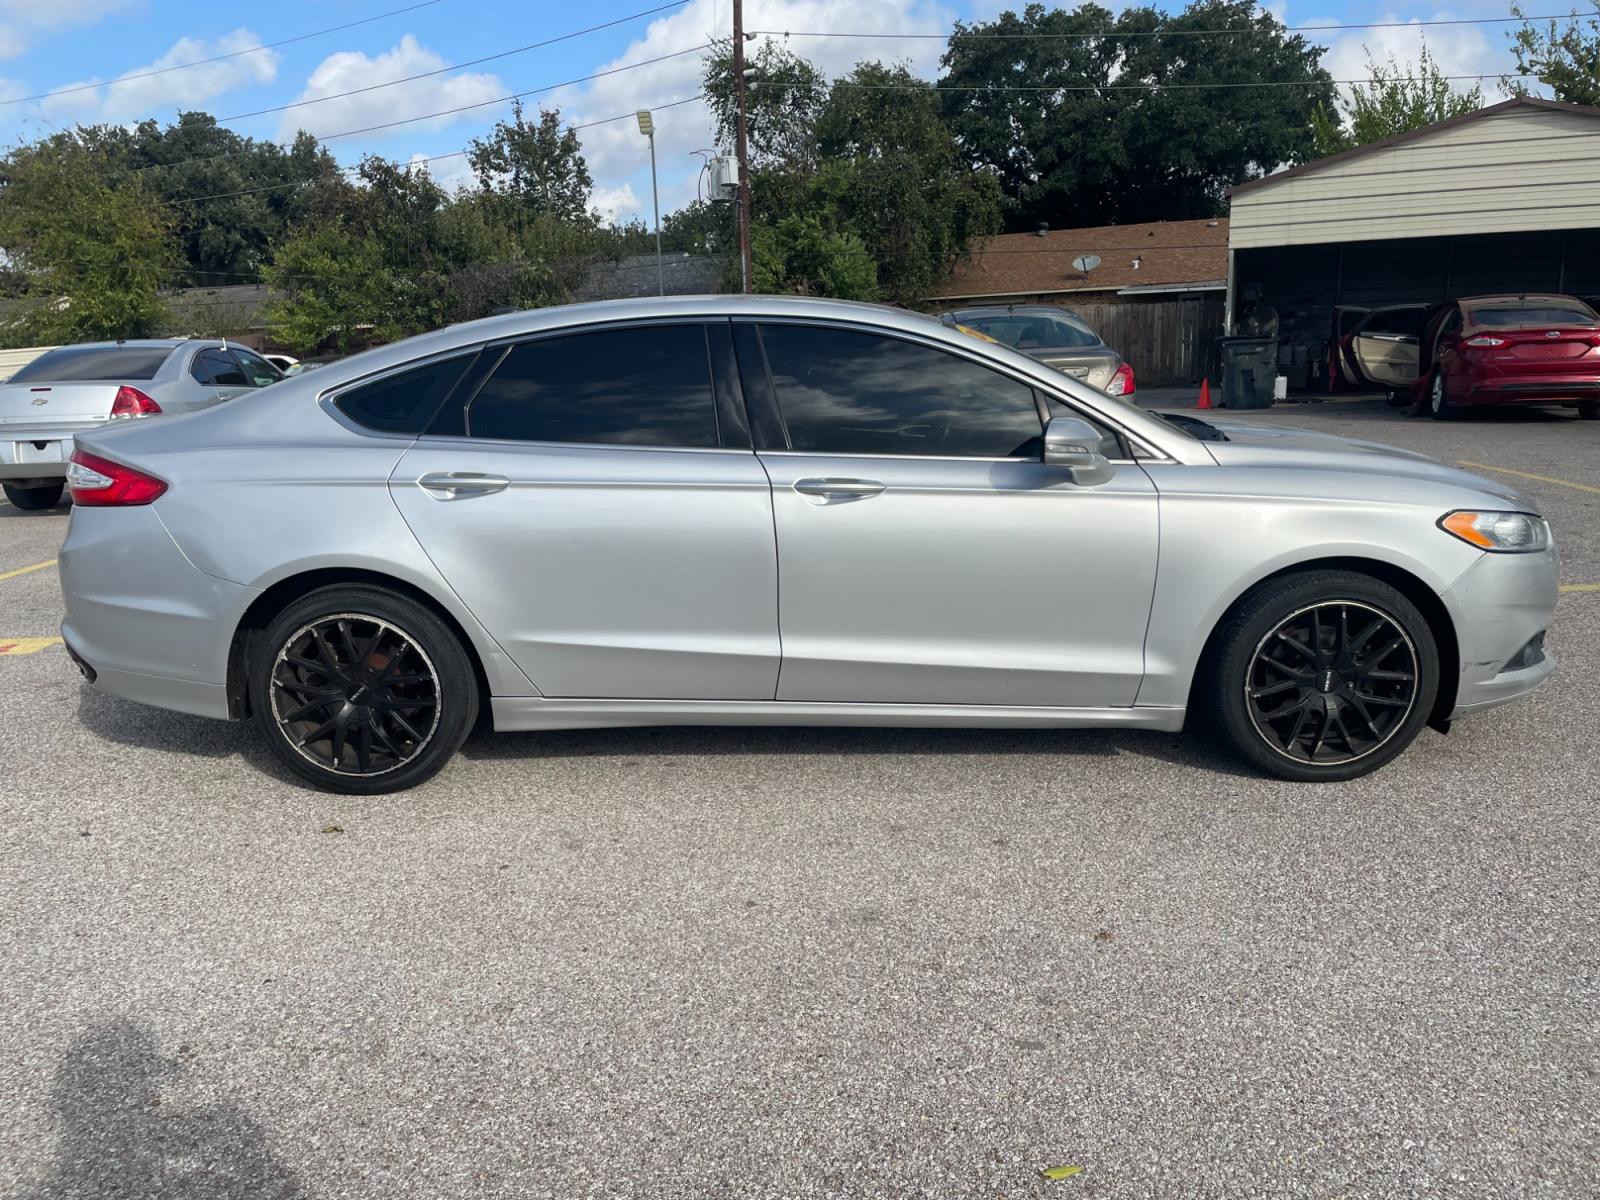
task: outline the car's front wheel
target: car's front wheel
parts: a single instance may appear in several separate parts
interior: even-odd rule
[[[274,754],[295,773],[326,790],[354,794],[400,791],[426,780],[442,768],[474,725],[478,709],[478,689],[469,659],[457,636],[428,608],[407,597],[373,586],[337,586],[318,590],[287,606],[256,639],[249,680],[252,716]]]
[[[1239,753],[1266,772],[1295,781],[1333,781],[1353,778],[1377,769],[1401,753],[1427,723],[1439,685],[1439,657],[1432,631],[1414,604],[1393,587],[1371,577],[1345,571],[1312,571],[1272,580],[1244,599],[1219,632],[1206,702],[1223,736]]]
[[[59,503],[64,489],[64,484],[57,483],[37,486],[23,487],[2,484],[5,496],[18,510],[39,511],[51,508]]]

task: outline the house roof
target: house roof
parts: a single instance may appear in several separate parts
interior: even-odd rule
[[[1228,219],[1218,218],[1093,227],[1000,235],[990,239],[959,264],[934,299],[953,299],[1165,288],[1177,285],[1223,286],[1227,272]],[[1085,278],[1070,264],[1082,255],[1098,256],[1102,262]]]
[[[1314,173],[1333,165],[1360,158],[1394,146],[1425,138],[1447,129],[1519,108],[1529,108],[1600,117],[1600,108],[1525,96],[1520,96],[1463,114],[1317,159],[1273,174],[1236,185],[1228,193],[1232,197],[1286,180]]]

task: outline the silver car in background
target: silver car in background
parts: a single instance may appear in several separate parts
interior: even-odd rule
[[[72,345],[55,348],[26,364],[0,386],[0,480],[7,498],[19,509],[42,510],[59,503],[74,437],[119,420],[196,411],[282,379],[282,373],[250,350],[220,341],[158,339]]]
[[[1133,367],[1076,313],[1051,305],[997,305],[959,309],[945,314],[949,321],[977,332],[1104,392],[1128,398],[1136,392]]]
[[[1506,487],[1402,450],[1288,429],[1165,420],[925,316],[871,306],[789,298],[711,297],[617,301],[493,317],[370,351],[180,422],[131,422],[80,436],[70,475],[75,505],[60,562],[67,648],[90,682],[114,695],[213,718],[249,718],[286,767],[321,787],[358,794],[403,789],[440,770],[483,714],[501,731],[676,724],[1126,727],[1174,731],[1201,720],[1259,769],[1293,780],[1345,780],[1387,763],[1423,729],[1527,694],[1553,670],[1543,642],[1556,606],[1558,562],[1547,525],[1531,502]]]

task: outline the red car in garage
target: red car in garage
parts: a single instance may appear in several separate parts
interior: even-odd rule
[[[1600,419],[1600,314],[1582,301],[1570,296],[1524,294],[1471,297],[1448,302],[1429,311],[1423,328],[1418,377],[1412,388],[1416,412],[1424,409],[1437,419],[1449,419],[1467,407],[1518,404],[1575,404],[1584,419]]]

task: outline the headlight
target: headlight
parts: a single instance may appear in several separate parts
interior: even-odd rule
[[[1492,552],[1518,553],[1543,551],[1551,546],[1551,535],[1547,521],[1536,515],[1517,512],[1486,511],[1456,511],[1445,515],[1438,522],[1440,528],[1475,547]]]

